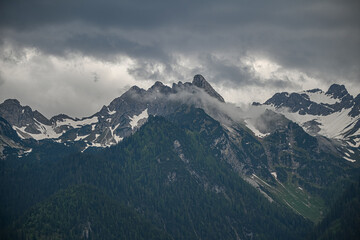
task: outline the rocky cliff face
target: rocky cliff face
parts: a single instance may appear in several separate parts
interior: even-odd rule
[[[30,148],[25,146],[18,135],[17,135],[16,131],[14,131],[10,123],[7,122],[4,118],[0,117],[0,159],[5,159],[7,155],[12,154],[16,154],[19,156],[21,156],[26,153],[31,151],[31,149]]]
[[[198,74],[199,75],[195,75],[192,84],[195,85],[197,87],[204,89],[204,91],[210,95],[211,96],[217,99],[221,102],[225,102],[222,96],[215,91],[212,87],[205,79],[203,76]]]

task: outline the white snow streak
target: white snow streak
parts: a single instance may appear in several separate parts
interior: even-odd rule
[[[311,101],[320,104],[320,103],[329,104],[334,104],[341,101],[339,99],[335,99],[321,91],[317,92],[314,93],[305,91],[306,92],[300,92],[300,94],[304,93],[308,95]]]
[[[86,125],[90,125],[98,122],[98,117],[95,116],[91,118],[87,118],[80,120],[65,119],[61,121],[61,120],[56,122],[55,125],[56,126],[61,126],[66,125],[70,126],[74,128],[79,128]]]
[[[356,160],[351,159],[347,157],[342,157],[346,160],[352,162],[356,162]]]
[[[277,179],[277,173],[275,172],[271,172],[271,175],[274,176],[275,179]]]
[[[147,120],[148,116],[148,109],[146,108],[143,112],[138,115],[134,115],[133,117],[129,117],[130,121],[131,128],[133,129],[138,126],[139,121],[146,118]]]

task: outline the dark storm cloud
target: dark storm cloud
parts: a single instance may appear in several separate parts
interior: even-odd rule
[[[254,76],[254,71],[251,67],[244,63],[240,61],[236,66],[233,62],[226,59],[220,59],[217,57],[210,54],[201,57],[204,63],[205,68],[203,71],[212,73],[214,79],[217,79],[218,81],[231,83],[232,86],[236,85],[240,86],[249,85],[257,85],[261,84],[258,78]]]
[[[187,71],[192,73],[201,70],[210,71],[212,80],[231,85],[263,85],[246,64],[232,63],[232,55],[256,54],[274,61],[284,67],[301,71],[307,74],[330,82],[340,79],[357,83],[360,77],[360,28],[359,1],[172,1],[166,0],[144,1],[131,0],[127,1],[46,1],[42,0],[26,1],[1,1],[0,12],[0,33],[5,40],[20,46],[34,46],[42,51],[63,56],[67,53],[77,52],[103,60],[116,61],[115,54],[124,54],[134,59],[135,65],[127,71],[136,78],[161,79],[184,77],[183,69],[177,67],[179,61],[174,56],[179,53],[193,56],[203,67],[195,66]],[[278,79],[268,79],[267,83],[274,87],[284,87],[296,84],[290,80]],[[216,59],[214,52],[223,57]],[[157,69],[160,64],[163,70]]]
[[[105,59],[109,56],[116,54],[123,53],[131,57],[137,58],[141,58],[160,59],[163,61],[169,60],[169,56],[165,53],[164,53],[162,49],[157,46],[151,45],[146,45],[140,44],[136,42],[131,41],[118,36],[92,34],[82,34],[80,35],[73,36],[63,42],[64,46],[62,47],[71,51],[77,51]]]
[[[124,54],[131,57],[138,58],[147,58],[164,61],[170,61],[168,54],[163,51],[159,46],[149,43],[140,43],[126,38],[117,34],[106,32],[94,32],[92,29],[85,32],[80,26],[73,27],[71,26],[65,31],[63,27],[59,28],[46,28],[29,32],[12,32],[5,35],[12,40],[12,43],[18,47],[35,47],[45,53],[60,56],[65,56],[69,53],[79,53],[108,61],[114,61],[117,54]],[[14,60],[16,56],[13,54],[20,55],[21,53],[13,53],[12,54]],[[11,56],[2,56],[7,58],[11,61]],[[81,29],[76,29],[77,27]]]

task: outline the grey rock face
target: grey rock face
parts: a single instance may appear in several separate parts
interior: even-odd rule
[[[340,99],[347,95],[348,95],[348,91],[346,89],[344,85],[332,84],[329,88],[327,92],[326,93],[327,95],[331,95],[334,97],[332,98]]]
[[[47,125],[51,124],[47,118],[37,111],[33,111],[29,106],[21,106],[19,101],[15,99],[8,99],[3,102],[0,106],[0,116],[7,120],[12,126],[20,127],[26,127],[26,131],[29,133],[33,133],[35,134],[40,133],[36,126],[38,122]]]
[[[349,114],[349,115],[353,117],[358,116],[360,115],[360,94],[359,94],[355,97],[354,101],[354,105],[352,109]]]
[[[196,86],[197,87],[204,89],[209,95],[216,98],[221,102],[225,102],[222,96],[215,91],[212,87],[205,79],[202,75],[199,74],[194,76],[192,84]]]
[[[26,150],[28,150],[23,144],[21,140],[17,134],[12,128],[10,124],[4,119],[0,117],[0,159],[2,159],[6,157],[7,156],[7,152],[5,152],[11,148],[12,152],[18,152],[16,153],[21,154]]]

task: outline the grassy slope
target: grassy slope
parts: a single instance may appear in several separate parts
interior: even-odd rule
[[[305,190],[294,184],[289,180],[284,184],[277,180],[276,186],[272,186],[268,184],[258,177],[255,177],[255,179],[270,195],[273,198],[277,201],[289,207],[302,216],[310,220],[315,223],[319,222],[323,218],[323,214],[325,210],[325,205],[323,201],[320,197],[311,195],[305,191]]]

